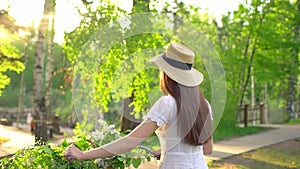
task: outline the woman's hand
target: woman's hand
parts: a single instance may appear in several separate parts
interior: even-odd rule
[[[158,160],[160,160],[161,153],[161,149],[156,149],[158,150],[151,150],[150,153]]]
[[[158,150],[151,150],[150,153],[154,155],[160,155],[161,153],[161,149],[156,149]]]
[[[70,162],[71,162],[75,160],[81,161],[84,160],[83,157],[84,154],[83,151],[82,151],[76,147],[73,144],[67,148],[64,154],[65,158]]]

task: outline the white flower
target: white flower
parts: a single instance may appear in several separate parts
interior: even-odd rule
[[[112,130],[111,129],[110,134],[116,134],[118,132],[116,130]]]
[[[101,126],[107,126],[107,122],[102,119],[99,119],[98,122]]]
[[[99,141],[103,139],[104,139],[104,135],[103,132],[101,132],[97,130],[98,131],[94,131],[91,133],[93,138],[97,141]]]
[[[114,130],[115,129],[115,125],[109,125],[108,128],[110,130]]]

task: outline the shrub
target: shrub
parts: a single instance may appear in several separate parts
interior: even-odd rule
[[[144,161],[149,161],[152,159],[150,153],[144,150],[136,148],[129,152],[111,157],[111,158],[98,159],[94,160],[68,162],[64,157],[64,152],[66,148],[70,145],[65,139],[61,145],[54,145],[49,142],[44,145],[37,145],[28,147],[20,150],[16,152],[13,156],[0,159],[0,163],[1,169],[15,169],[32,168],[65,169],[79,169],[86,168],[90,169],[97,168],[106,168],[123,169],[127,167],[132,166],[136,168]],[[77,147],[82,150],[88,150],[105,144],[117,139],[121,137],[121,134],[116,130],[114,125],[108,125],[104,120],[99,120],[101,130],[96,130],[88,134],[82,130],[81,126],[78,123],[74,131],[75,135],[73,144]]]

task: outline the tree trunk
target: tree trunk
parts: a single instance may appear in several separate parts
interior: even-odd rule
[[[20,119],[22,108],[22,99],[23,93],[24,77],[24,70],[21,74],[20,85],[20,89],[18,99],[18,110],[17,114],[18,112],[17,117],[17,128],[19,127]],[[28,43],[25,44],[25,49],[23,55],[24,61],[24,65],[26,65],[27,51],[28,47]]]
[[[251,70],[253,61],[256,48],[256,46],[258,38],[256,36],[256,40],[255,38],[252,50],[250,57],[250,61],[248,66],[246,75],[247,75],[245,80],[242,86],[241,95],[239,106],[241,108],[243,106],[244,102],[244,98],[247,86],[248,86],[249,80],[251,76]],[[237,118],[238,117],[240,117],[240,112],[239,110]]]
[[[250,31],[249,34],[248,33],[246,44],[243,52],[242,59],[246,59],[248,54],[249,47],[251,42],[252,35]],[[240,77],[241,77],[238,82],[239,85],[242,86],[244,81],[245,73],[246,69],[243,67],[245,67],[245,63],[242,63],[241,68]],[[240,91],[240,88],[236,87],[238,88],[235,90]]]
[[[298,94],[297,98],[298,96],[297,107],[295,117],[295,119],[299,119],[300,117],[300,81],[298,81]]]
[[[177,8],[177,12],[175,8],[179,6],[179,4],[177,0],[174,0],[174,3],[177,5],[175,5],[173,10],[175,11],[172,12],[174,19],[174,30],[173,28],[174,35],[178,35],[178,30],[180,27],[181,25],[182,27],[183,21],[182,16],[179,16],[178,13],[179,8],[178,10]]]
[[[122,104],[121,121],[121,132],[126,132],[127,130],[131,130],[135,128],[141,121],[136,119],[133,115],[129,114],[133,111],[133,107],[128,106],[131,104],[132,100],[132,98],[124,98]]]
[[[256,104],[255,93],[255,84],[253,72],[253,65],[251,68],[252,75],[251,76],[251,102],[252,116],[253,120],[252,123],[254,124],[256,123],[256,119],[255,121],[257,114],[257,112],[255,108]]]
[[[54,117],[51,110],[51,99],[52,87],[53,69],[53,62],[54,58],[53,51],[54,43],[53,41],[55,32],[54,29],[54,14],[55,4],[55,0],[51,0],[53,1],[51,5],[51,12],[52,14],[48,16],[50,17],[51,15],[51,24],[50,22],[51,27],[48,36],[48,52],[46,68],[46,89],[45,100],[46,116],[48,120],[52,119],[52,121]],[[56,131],[54,132],[58,132],[60,131]],[[52,123],[51,125],[53,125]],[[55,128],[57,128],[56,126]]]
[[[295,107],[294,103],[296,102],[296,91],[297,81],[297,77],[293,75],[291,75],[288,79],[288,96],[286,104],[286,108],[287,116],[288,118],[285,120],[289,121],[295,119]]]
[[[44,9],[44,13],[42,18],[40,24],[38,32],[38,37],[35,54],[34,75],[33,89],[34,101],[34,109],[35,131],[35,138],[36,144],[40,144],[45,142],[48,141],[48,138],[46,122],[47,120],[45,106],[45,98],[43,95],[44,70],[44,60],[47,40],[46,35],[48,33],[49,17],[52,8],[51,5],[53,4],[53,0],[45,0]]]
[[[265,86],[265,92],[264,96],[265,94],[264,98],[265,102],[264,100],[264,123],[268,124],[269,122],[269,110],[268,112],[269,107],[268,102],[269,98],[268,89],[268,84],[266,81]]]
[[[298,83],[298,79],[297,78],[299,74],[298,67],[299,69],[299,63],[298,58],[299,52],[296,47],[292,52],[293,62],[290,67],[290,71],[291,71],[290,75],[288,79],[288,91],[287,96],[288,94],[286,105],[287,119],[285,120],[289,121],[295,119],[295,112],[296,94],[296,87]],[[295,18],[296,25],[293,32],[294,32],[295,41],[298,41],[299,43],[300,35],[300,27],[298,26],[300,22],[299,18]],[[298,0],[296,4],[296,11],[299,11],[300,9],[300,0]]]
[[[262,8],[261,15],[259,22],[259,26],[257,30],[255,39],[254,40],[252,50],[250,55],[250,59],[248,67],[247,66],[246,78],[242,85],[241,92],[241,96],[239,102],[239,108],[241,108],[243,106],[244,102],[244,98],[246,90],[251,74],[251,70],[253,62],[254,56],[256,50],[256,46],[258,42],[260,29],[262,25],[263,21],[265,17],[265,12]],[[239,118],[241,113],[239,110],[237,113],[237,118]],[[247,50],[245,51],[248,51],[248,46],[246,46]],[[248,55],[246,54],[248,53],[244,53],[244,56]],[[256,12],[258,12],[258,9],[256,9]],[[247,37],[251,37],[250,35]],[[247,45],[249,45],[248,43]]]
[[[300,117],[300,81],[298,81],[299,86],[298,87],[298,104],[297,102],[298,106],[298,109],[296,113],[297,117],[298,120]],[[296,40],[298,40],[299,43],[300,39],[300,28],[299,25],[295,31],[298,35]],[[300,0],[297,0],[296,7],[296,9],[299,13],[300,9]],[[297,23],[298,26],[300,23],[300,19],[298,18],[297,17],[297,21],[298,25]]]

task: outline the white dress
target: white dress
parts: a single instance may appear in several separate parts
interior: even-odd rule
[[[146,117],[151,119],[151,120],[156,122],[159,127],[156,131],[156,133],[159,139],[161,148],[161,155],[159,168],[162,169],[209,169],[204,158],[203,150],[202,146],[195,146],[184,143],[180,137],[177,130],[177,125],[176,121],[177,115],[176,116],[177,111],[175,99],[169,95],[167,96],[162,96],[152,107]]]

